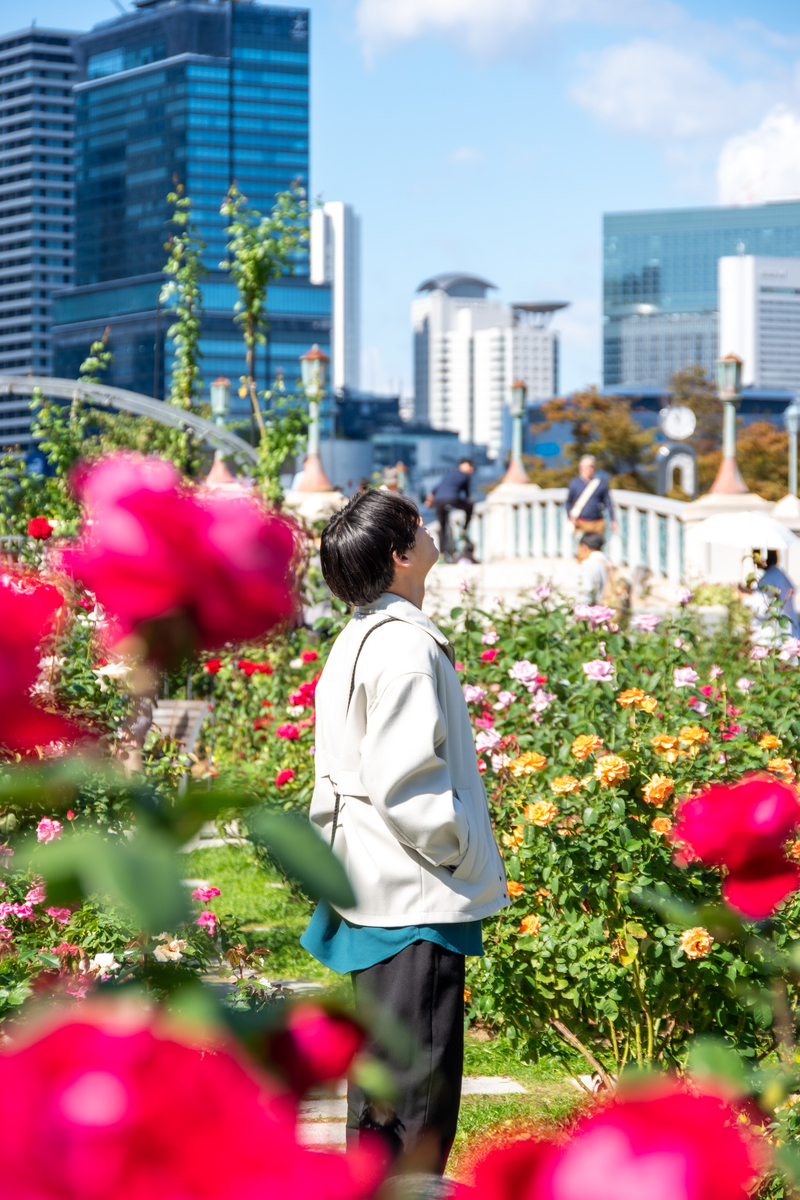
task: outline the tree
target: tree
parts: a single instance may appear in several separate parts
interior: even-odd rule
[[[277,377],[272,389],[263,393],[269,406],[265,415],[265,431],[258,446],[259,460],[255,473],[262,493],[268,502],[279,508],[283,500],[283,491],[280,481],[281,469],[285,461],[296,454],[307,433],[309,421],[305,399],[286,393],[282,375]]]
[[[169,253],[163,271],[173,277],[162,287],[159,299],[161,303],[170,307],[176,319],[167,332],[167,338],[173,341],[175,349],[170,384],[170,403],[189,410],[201,394],[203,382],[200,367],[201,352],[199,347],[203,307],[201,281],[209,274],[200,257],[207,244],[200,239],[191,220],[191,199],[184,194],[184,186],[179,184],[167,197],[167,202],[175,206],[171,221],[178,228],[163,248]]]
[[[294,269],[293,258],[308,239],[308,206],[303,189],[296,183],[289,190],[279,193],[270,215],[266,217],[248,207],[246,197],[232,184],[221,207],[222,214],[228,217],[228,257],[219,265],[231,274],[239,292],[235,320],[242,328],[246,351],[247,374],[242,379],[244,394],[249,394],[261,438],[265,437],[266,429],[256,393],[255,376],[255,347],[265,343],[268,329],[267,288],[269,283]]]
[[[654,450],[652,430],[643,430],[632,415],[629,401],[621,397],[601,395],[595,386],[566,398],[549,401],[542,406],[543,430],[565,421],[570,425],[571,439],[562,450],[568,464],[562,468],[546,468],[541,458],[532,460],[531,479],[542,486],[563,486],[576,474],[580,458],[587,453],[595,456],[598,469],[608,473],[611,487],[637,491],[653,492],[651,477]]]
[[[101,339],[95,341],[91,344],[88,356],[81,364],[79,368],[79,381],[99,384],[103,382],[102,373],[106,372],[114,357],[113,352],[107,350],[107,346],[110,336],[110,327],[107,326]]]

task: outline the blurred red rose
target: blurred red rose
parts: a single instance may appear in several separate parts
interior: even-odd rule
[[[315,662],[318,658],[318,652],[315,650],[306,650],[301,653],[301,660],[305,663]]]
[[[3,1200],[177,1200],[262,1200],[266,1196],[291,1196],[293,1200],[361,1200],[372,1194],[381,1177],[376,1159],[363,1155],[351,1163],[349,1157],[304,1150],[296,1141],[290,1105],[245,1068],[229,1046],[192,1046],[175,1040],[173,1031],[133,1024],[129,1013],[116,1023],[106,1016],[95,1023],[72,1021],[0,1057],[0,1148],[3,1155]]]
[[[113,641],[137,632],[146,637],[152,657],[166,660],[189,649],[213,649],[231,640],[245,640],[261,636],[291,613],[295,600],[292,566],[295,549],[294,528],[283,518],[265,509],[251,496],[192,491],[184,485],[170,462],[131,454],[118,454],[79,468],[74,477],[74,488],[85,509],[81,543],[63,553],[62,562],[94,594],[115,623]]]
[[[276,776],[275,783],[276,787],[280,787],[293,780],[295,773],[292,768],[285,768],[280,770]]]
[[[223,662],[218,658],[208,660],[205,664],[205,671],[210,674],[215,674],[219,672]]]
[[[44,541],[49,539],[54,531],[54,528],[45,517],[35,517],[30,520],[28,524],[27,531],[28,536],[38,540]]]
[[[566,1144],[526,1139],[492,1149],[474,1170],[474,1195],[482,1200],[746,1200],[760,1166],[758,1151],[737,1123],[737,1114],[715,1097],[690,1094],[674,1082],[660,1080],[625,1095],[581,1121]]]
[[[286,1026],[269,1039],[268,1052],[270,1060],[281,1069],[296,1094],[301,1095],[317,1084],[344,1076],[352,1060],[364,1044],[365,1034],[361,1027],[345,1015],[330,1012],[313,1003],[300,1003],[289,1010]]]
[[[498,655],[498,651],[495,649],[487,649],[479,655],[480,660],[487,662],[494,662]]]
[[[83,733],[78,727],[61,716],[45,711],[33,702],[30,693],[38,678],[40,657],[39,643],[52,629],[58,612],[64,604],[63,598],[56,588],[19,576],[6,575],[0,585],[0,745],[13,752],[26,753],[55,741],[73,740]]]
[[[268,716],[262,716],[256,717],[253,721],[253,728],[255,732],[262,729],[269,729],[272,722],[272,717],[267,715]]]
[[[289,740],[295,740],[300,737],[298,726],[291,724],[283,724],[276,728],[275,733],[278,737]]]
[[[244,674],[249,677],[256,673],[272,675],[272,668],[270,662],[258,663],[250,660],[240,659],[237,664]]]
[[[683,801],[677,812],[677,823],[672,831],[672,840],[684,845],[706,865],[726,868],[728,872],[722,886],[723,897],[730,906],[751,919],[766,918],[784,898],[800,886],[800,870],[785,857],[784,844],[800,824],[800,805],[795,788],[768,775],[751,775],[734,785],[713,785]]]

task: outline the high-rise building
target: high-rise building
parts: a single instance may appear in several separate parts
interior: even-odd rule
[[[447,273],[425,281],[417,290],[427,294],[412,302],[412,323],[414,332],[415,418],[429,422],[433,428],[455,430],[463,443],[485,445],[491,458],[502,451],[502,409],[510,402],[512,383],[519,378],[527,385],[529,401],[551,398],[558,390],[559,356],[559,333],[547,327],[552,316],[565,303],[529,302],[507,305],[487,298],[486,292],[496,286],[471,274]]]
[[[331,285],[332,315],[331,342],[331,379],[334,390],[360,387],[360,329],[361,311],[360,288],[361,258],[361,220],[351,206],[340,201],[332,201],[312,210],[310,221],[310,282]]]
[[[745,387],[800,389],[800,257],[758,257],[750,255],[721,257],[718,264],[719,315],[719,344],[721,357],[733,353],[743,360],[742,382]]]
[[[744,207],[665,210],[604,214],[604,315],[603,319],[604,381],[605,387],[664,387],[674,371],[699,363],[711,372],[719,352],[717,262],[726,255],[800,257],[800,201],[785,201]]]
[[[169,381],[172,348],[165,338],[171,315],[159,305],[170,213],[166,198],[175,183],[182,183],[192,201],[192,215],[207,246],[203,259],[210,273],[203,287],[202,365],[205,387],[222,374],[234,381],[234,407],[247,412],[249,400],[238,400],[236,384],[245,371],[244,345],[233,314],[238,295],[230,277],[218,268],[226,253],[225,224],[219,205],[234,180],[252,208],[268,214],[278,193],[296,181],[308,187],[308,142],[309,22],[307,9],[264,6],[242,0],[135,0],[136,10],[99,25],[74,43],[80,78],[75,86],[77,218],[75,286],[59,296],[55,307],[56,373],[73,378],[90,342],[108,325],[114,361],[107,377],[110,383],[163,398]],[[306,250],[296,256],[294,275],[286,275],[268,288],[269,333],[266,346],[256,348],[256,378],[261,389],[281,370],[290,386],[299,375],[298,357],[316,342],[327,349],[330,321],[330,288],[310,285]]]
[[[52,367],[50,332],[52,291],[72,282],[74,205],[72,85],[76,68],[72,48],[75,32],[35,27],[0,36],[0,373],[49,375]],[[5,399],[2,404],[2,442],[28,441],[28,403]]]

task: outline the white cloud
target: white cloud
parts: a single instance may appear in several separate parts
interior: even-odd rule
[[[756,129],[729,138],[725,143],[720,154],[717,171],[718,196],[720,204],[749,204],[784,198],[796,198],[800,196],[800,114],[780,104],[769,112]]]
[[[572,98],[604,124],[619,132],[644,136],[667,142],[724,133],[735,127],[755,105],[763,106],[766,91],[758,81],[748,81],[738,86],[731,83],[701,56],[654,40],[639,38],[622,45],[612,46],[597,56],[583,59],[583,75],[571,88]]]
[[[473,147],[467,146],[459,148],[452,153],[449,158],[449,162],[454,165],[469,166],[477,165],[483,161],[483,154]]]

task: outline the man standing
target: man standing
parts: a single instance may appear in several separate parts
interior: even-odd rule
[[[579,563],[577,598],[578,603],[593,605],[598,604],[603,600],[609,577],[609,564],[602,552],[603,542],[602,534],[595,532],[588,532],[582,536],[578,545],[576,556]]]
[[[577,533],[604,533],[606,527],[602,510],[606,509],[610,518],[612,532],[616,532],[616,522],[612,503],[607,483],[595,475],[596,461],[593,455],[584,455],[579,461],[579,474],[569,484],[566,506],[568,519]]]
[[[335,972],[352,974],[357,1005],[388,1013],[410,1033],[415,1052],[404,1059],[375,1041],[368,1050],[391,1067],[399,1093],[393,1106],[372,1106],[360,1088],[348,1087],[348,1141],[352,1144],[365,1129],[382,1135],[392,1154],[419,1169],[443,1173],[456,1130],[463,1065],[463,1000],[465,955],[482,955],[481,919],[509,904],[502,858],[495,844],[461,683],[454,669],[452,649],[443,634],[421,611],[427,575],[439,555],[412,501],[389,492],[374,490],[356,496],[332,518],[322,535],[320,557],[324,577],[333,594],[355,610],[332,650],[316,691],[315,788],[309,816],[345,866],[357,900],[354,908],[340,912],[320,903],[300,943]]]
[[[439,537],[440,553],[444,554],[449,550],[448,523],[448,514],[451,509],[458,509],[465,512],[464,534],[466,535],[473,509],[473,505],[470,495],[471,477],[475,469],[472,460],[465,457],[460,460],[455,470],[447,471],[425,501],[426,507],[434,507],[440,531]]]

